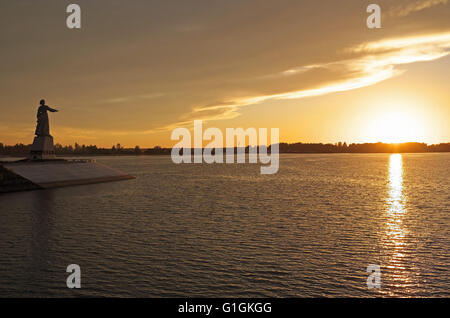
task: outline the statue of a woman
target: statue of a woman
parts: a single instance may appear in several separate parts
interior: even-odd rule
[[[57,112],[57,110],[55,109],[50,108],[49,106],[45,105],[45,100],[41,100],[40,103],[41,106],[39,106],[37,114],[37,125],[35,135],[40,136],[50,136],[49,131],[49,121],[47,111],[53,112]]]

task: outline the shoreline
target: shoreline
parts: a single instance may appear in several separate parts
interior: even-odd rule
[[[335,155],[346,154],[350,155],[371,154],[441,154],[450,153],[450,151],[426,151],[418,152],[420,151],[413,152],[415,151],[405,152],[407,151],[403,152],[279,152],[279,154],[287,155],[291,154],[294,155],[298,154],[313,155],[322,154]],[[73,158],[90,157],[136,157],[159,156],[170,156],[172,155],[167,153],[155,154],[137,154],[126,153],[122,154],[85,154],[63,155],[56,155],[57,159]],[[2,161],[1,159],[9,158],[14,159],[25,159],[28,157],[25,155],[0,155],[0,165],[11,162],[7,161]],[[248,155],[248,151],[244,154]],[[237,156],[236,152],[234,155]]]

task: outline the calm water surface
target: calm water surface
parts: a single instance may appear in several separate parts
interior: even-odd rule
[[[354,155],[338,154],[334,155],[281,155],[279,174],[273,175],[260,175],[258,165],[174,165],[168,157],[103,157],[96,160],[137,176],[135,180],[120,182],[0,195],[0,296],[118,296],[159,297],[178,296],[245,297],[272,296],[278,297],[347,296],[450,296],[450,232],[450,154]],[[70,291],[66,286],[66,266],[73,263],[80,264],[82,273],[82,289]],[[369,264],[381,265],[381,290],[369,290],[366,284],[367,276],[366,269]]]

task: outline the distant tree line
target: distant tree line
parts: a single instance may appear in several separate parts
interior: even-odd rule
[[[280,153],[392,153],[425,152],[450,152],[450,143],[445,143],[429,145],[422,143],[414,142],[395,144],[377,143],[347,144],[345,141],[333,144],[313,143],[295,143],[291,144],[285,143],[279,143],[279,149]],[[94,145],[80,145],[76,142],[75,145],[64,146],[60,144],[55,144],[55,151],[57,155],[64,156],[93,155],[170,155],[172,148],[163,148],[159,146],[152,148],[142,149],[138,146],[131,148],[124,148],[119,144],[115,145],[110,148],[100,148]],[[30,150],[31,145],[17,144],[13,146],[7,146],[0,142],[0,155],[9,156],[27,156]],[[248,154],[249,150],[248,145],[245,149]],[[271,152],[271,147],[268,147],[268,151]],[[223,149],[224,153],[227,149]]]
[[[450,152],[450,143],[445,143],[429,145],[425,143],[412,142],[395,144],[390,144],[378,142],[379,143],[361,143],[359,144],[353,143],[349,145],[345,142],[341,142],[334,144],[310,143],[296,143],[292,144],[282,143],[280,145],[280,153],[386,153],[431,152]]]
[[[54,146],[56,155],[65,156],[92,155],[159,155],[170,154],[171,150],[170,148],[162,148],[159,146],[147,149],[142,149],[138,146],[131,148],[125,148],[120,144],[114,145],[110,148],[102,148],[95,145],[81,145],[77,143],[73,145],[64,146],[58,143]],[[7,146],[0,142],[0,155],[17,156],[27,156],[30,151],[31,145],[27,145],[20,143],[13,146]]]

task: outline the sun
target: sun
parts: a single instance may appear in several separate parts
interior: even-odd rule
[[[425,130],[424,123],[420,121],[419,117],[408,111],[399,110],[397,111],[392,111],[384,112],[375,117],[372,122],[368,127],[370,139],[377,142],[392,143],[414,142],[423,141],[425,136]]]

